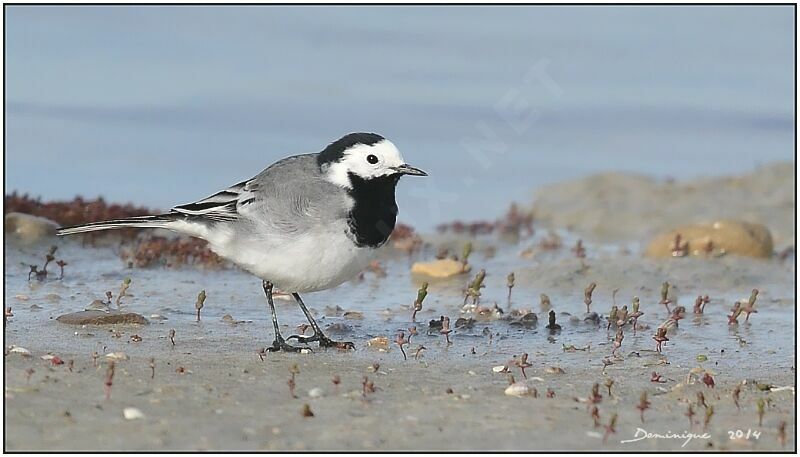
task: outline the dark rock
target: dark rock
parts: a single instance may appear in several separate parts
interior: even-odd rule
[[[585,313],[583,316],[583,321],[587,323],[595,324],[599,324],[600,323],[600,319],[599,315],[595,312],[588,312],[590,313]]]
[[[352,331],[352,327],[348,325],[343,323],[337,322],[338,323],[333,323],[326,326],[325,330],[334,333],[348,333]]]
[[[532,327],[537,325],[538,321],[538,316],[534,313],[530,312],[520,317],[515,318],[509,322],[510,325],[519,325],[527,327]]]
[[[102,311],[91,310],[66,314],[58,317],[56,321],[71,325],[100,325],[123,324],[148,324],[149,322],[142,315],[135,313],[115,311],[106,312]]]
[[[461,317],[456,320],[455,324],[455,328],[464,328],[468,329],[473,327],[475,323],[475,319],[470,317],[471,318],[465,318]]]

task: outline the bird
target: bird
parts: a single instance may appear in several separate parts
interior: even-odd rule
[[[338,342],[326,337],[299,295],[337,287],[361,272],[375,256],[377,250],[387,242],[395,226],[398,210],[395,194],[397,184],[402,176],[428,176],[425,171],[407,164],[395,144],[377,133],[348,133],[329,144],[320,152],[290,156],[274,163],[252,178],[235,184],[204,199],[174,207],[166,213],[89,223],[57,229],[59,236],[122,228],[156,228],[165,229],[205,240],[212,251],[260,279],[271,314],[275,338],[269,351],[297,352],[302,349],[287,342],[293,339],[302,344],[317,341],[320,347],[333,347],[347,350],[356,348],[352,342]],[[313,329],[313,336],[293,335],[285,338],[281,335],[273,298],[273,288],[291,293]]]

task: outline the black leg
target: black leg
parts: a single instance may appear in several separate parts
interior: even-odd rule
[[[270,308],[273,325],[274,328],[275,338],[271,347],[266,350],[273,352],[282,350],[289,352],[297,352],[301,349],[287,344],[286,342],[280,334],[278,321],[272,295],[273,285],[267,281],[263,281],[262,285],[267,298],[268,304]]]
[[[331,340],[327,337],[326,337],[305,305],[298,293],[294,293],[292,294],[312,327],[314,331],[314,335],[308,337],[297,335],[293,335],[286,338],[289,339],[295,338],[298,342],[305,343],[315,341],[319,341],[320,347],[335,347],[343,349],[355,349],[353,342],[339,342]]]

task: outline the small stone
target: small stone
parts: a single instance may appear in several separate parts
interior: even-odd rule
[[[509,323],[510,325],[531,327],[538,325],[538,317],[534,312],[530,312],[520,316],[512,319]]]
[[[324,396],[324,392],[321,388],[317,387],[310,389],[308,393],[309,397],[314,398],[319,398],[323,396]]]
[[[127,360],[129,359],[128,355],[123,352],[113,352],[105,355],[106,358],[110,360],[118,361],[123,360]]]
[[[411,272],[413,274],[425,276],[433,278],[449,278],[469,272],[471,268],[467,263],[466,267],[462,262],[451,259],[442,259],[429,262],[417,262],[412,265]]]
[[[232,325],[236,325],[241,324],[247,322],[243,320],[235,320],[230,314],[226,314],[220,319],[224,322]]]
[[[585,313],[583,316],[583,322],[587,323],[596,324],[600,322],[600,318],[598,314],[596,312],[592,311],[593,312]]]
[[[58,317],[56,320],[62,323],[72,325],[99,325],[122,324],[148,324],[149,322],[141,315],[136,313],[115,311],[104,312],[97,310],[87,310],[63,315]]]
[[[531,395],[531,391],[530,387],[526,384],[522,382],[515,382],[507,387],[504,391],[506,395],[520,397],[528,396]]]
[[[357,319],[359,320],[364,318],[364,314],[362,312],[356,311],[346,311],[342,316],[346,319]]]
[[[137,408],[133,407],[128,407],[123,409],[123,415],[125,419],[130,420],[142,419],[145,417],[141,410]]]
[[[12,345],[10,351],[12,353],[17,353],[24,357],[30,357],[31,355],[30,351],[27,349],[23,347],[17,346]]]
[[[325,329],[327,332],[340,333],[346,333],[352,331],[352,327],[344,323],[338,322],[327,325]]]
[[[381,336],[370,339],[366,344],[370,347],[378,349],[383,349],[388,348],[389,344],[389,338],[385,336]]]

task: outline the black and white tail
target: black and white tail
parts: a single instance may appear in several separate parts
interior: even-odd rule
[[[56,231],[57,235],[61,236],[98,231],[128,228],[169,228],[169,224],[175,221],[175,215],[171,214],[161,214],[163,215],[131,217],[132,218],[104,221],[96,222],[61,228]]]

